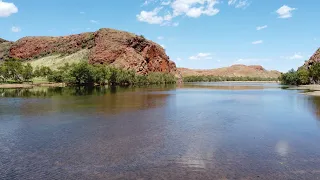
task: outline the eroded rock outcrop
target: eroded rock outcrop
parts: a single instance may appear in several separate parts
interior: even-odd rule
[[[10,57],[26,61],[40,58],[57,54],[63,56],[73,54],[85,49],[89,49],[88,62],[101,64],[112,65],[126,69],[132,69],[141,74],[146,74],[150,72],[167,72],[175,74],[179,77],[180,75],[174,62],[170,61],[170,59],[166,54],[164,49],[159,45],[140,36],[127,32],[110,29],[100,29],[99,31],[91,33],[85,33],[74,35],[59,37],[25,37],[11,44],[5,48],[3,55],[1,55],[1,46],[0,49],[0,58],[5,58],[5,54]]]
[[[314,63],[319,62],[320,62],[320,47],[307,62],[306,60],[305,66],[308,67],[312,66]]]

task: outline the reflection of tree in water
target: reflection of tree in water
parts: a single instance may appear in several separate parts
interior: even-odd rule
[[[16,103],[16,108],[21,110],[25,114],[33,114],[47,112],[58,112],[62,113],[67,112],[77,112],[81,113],[90,112],[98,112],[104,114],[117,113],[122,112],[161,107],[166,104],[169,93],[162,93],[159,91],[165,91],[172,90],[172,86],[168,87],[164,86],[152,87],[105,87],[68,87],[42,88],[40,87],[28,89],[0,89],[0,98],[12,98],[21,97],[23,98]],[[28,99],[32,97],[32,101]]]
[[[96,95],[113,94],[123,92],[134,92],[147,91],[151,89],[159,91],[164,91],[171,90],[175,88],[174,86],[169,86],[163,85],[161,86],[156,86],[134,87],[119,87],[111,86],[93,87],[95,86],[89,87],[84,86],[78,87],[42,87],[28,88],[6,89],[0,89],[0,97],[23,97],[27,98],[32,97],[42,97],[65,96],[77,96]]]
[[[308,101],[310,104],[312,110],[316,117],[318,121],[317,122],[317,123],[320,128],[320,97],[316,97],[310,96],[309,98],[308,96]]]

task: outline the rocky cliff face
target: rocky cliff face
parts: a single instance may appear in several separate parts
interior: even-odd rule
[[[181,72],[183,76],[192,76],[197,75],[195,76],[204,75],[220,76],[231,77],[251,77],[272,78],[278,78],[281,74],[280,72],[276,71],[269,71],[263,68],[262,66],[258,65],[248,66],[239,64],[237,65],[233,65],[233,66],[215,69],[205,70],[199,70],[183,68],[178,68]]]
[[[307,62],[306,60],[305,66],[308,67],[312,66],[315,62],[320,62],[320,47]]]
[[[132,69],[141,74],[146,74],[149,72],[167,72],[175,74],[179,77],[179,73],[174,62],[170,61],[170,59],[166,54],[164,49],[159,45],[142,37],[127,32],[110,29],[100,29],[99,31],[91,33],[86,33],[61,37],[25,37],[13,43],[6,42],[6,47],[0,48],[0,60],[9,57],[27,61],[44,58],[45,57],[54,55],[69,56],[85,49],[88,50],[88,54],[87,58],[88,62],[93,63],[111,65],[126,69]],[[0,45],[3,44],[4,40],[0,39]]]

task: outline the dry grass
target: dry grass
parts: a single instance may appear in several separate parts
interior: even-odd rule
[[[84,49],[73,54],[67,56],[63,56],[59,54],[55,55],[51,55],[47,56],[37,59],[26,62],[26,63],[30,63],[34,68],[38,66],[41,67],[41,66],[45,66],[49,67],[54,70],[62,66],[66,63],[72,64],[73,63],[78,63],[82,61],[88,61],[89,51],[88,49]]]

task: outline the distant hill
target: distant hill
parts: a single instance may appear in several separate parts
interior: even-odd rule
[[[210,75],[215,76],[236,77],[251,77],[272,78],[277,78],[282,74],[278,71],[269,71],[258,65],[250,66],[248,66],[239,64],[237,65],[233,65],[233,66],[215,69],[205,70],[190,69],[184,68],[178,68],[178,69],[181,73],[183,77],[190,76]]]
[[[97,31],[61,37],[43,37],[39,36],[31,37],[25,37],[15,42],[8,42],[0,38],[0,60],[3,60],[7,58],[13,58],[29,62],[34,66],[48,66],[52,68],[56,68],[67,63],[72,63],[82,61],[86,61],[90,63],[112,65],[120,68],[133,70],[140,74],[146,74],[149,72],[167,72],[175,74],[179,76],[175,63],[169,59],[164,50],[161,46],[140,36],[127,32],[110,29],[101,29]]]

